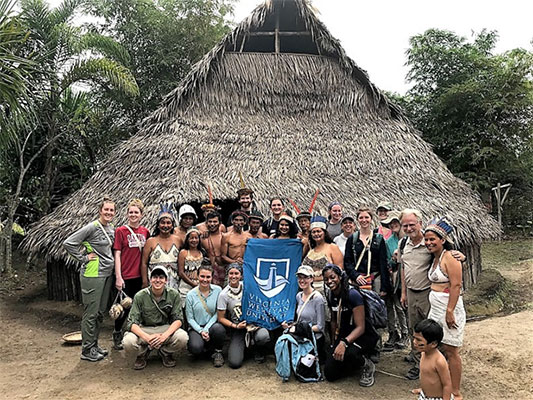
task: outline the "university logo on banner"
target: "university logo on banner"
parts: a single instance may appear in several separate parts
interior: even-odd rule
[[[302,244],[300,240],[294,239],[273,240],[259,239],[249,239],[244,257],[243,276],[244,288],[242,303],[242,319],[249,323],[269,329],[273,329],[279,327],[283,321],[293,320],[296,304],[296,295],[298,288],[296,272],[301,263],[302,251]]]

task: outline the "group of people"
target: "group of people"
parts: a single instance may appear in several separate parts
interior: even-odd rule
[[[141,223],[145,205],[135,198],[127,206],[127,224],[116,229],[110,224],[115,214],[115,203],[105,198],[100,205],[98,218],[71,235],[63,244],[67,252],[82,264],[80,275],[84,312],[82,320],[82,360],[100,361],[109,353],[98,344],[99,332],[113,283],[118,290],[133,298],[133,306],[114,322],[113,348],[136,354],[134,369],[144,369],[151,350],[157,350],[165,367],[176,366],[172,353],[186,349],[195,356],[210,355],[216,368],[226,363],[222,352],[226,335],[230,337],[227,360],[230,367],[239,368],[248,349],[253,350],[255,360],[261,363],[276,333],[247,323],[242,317],[242,265],[248,239],[300,239],[304,257],[297,273],[299,290],[294,320],[282,322],[282,330],[296,323],[310,324],[317,340],[319,358],[326,379],[332,381],[361,368],[360,386],[374,385],[375,363],[379,362],[380,353],[404,348],[411,343],[411,351],[405,360],[413,364],[406,375],[409,379],[422,379],[418,398],[460,398],[461,360],[459,353],[466,318],[462,301],[462,263],[466,260],[465,254],[452,249],[452,226],[446,218],[433,219],[424,229],[422,215],[415,208],[396,212],[389,202],[380,203],[375,211],[367,207],[360,207],[354,217],[347,214],[339,201],[329,204],[327,217],[312,214],[312,209],[292,215],[280,196],[270,199],[271,216],[266,218],[256,209],[252,190],[243,187],[236,193],[240,208],[232,213],[226,225],[212,200],[202,206],[204,221],[200,224],[195,209],[187,204],[180,207],[175,219],[172,204],[162,204],[152,235]],[[374,290],[386,302],[388,322],[388,341],[381,343],[381,333],[372,326],[361,289]],[[436,345],[441,341],[448,373],[444,374]],[[437,370],[439,379],[425,377]]]

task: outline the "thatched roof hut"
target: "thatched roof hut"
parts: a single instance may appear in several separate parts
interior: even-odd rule
[[[68,234],[95,217],[96,206],[105,193],[116,200],[120,215],[116,223],[125,222],[124,208],[130,198],[139,197],[147,204],[146,224],[150,226],[156,215],[160,201],[172,199],[177,203],[206,200],[206,183],[211,181],[214,197],[218,199],[234,199],[241,171],[246,183],[253,188],[259,207],[267,212],[269,197],[279,194],[292,199],[302,206],[309,203],[317,187],[322,191],[316,204],[324,211],[331,200],[339,199],[352,211],[362,204],[374,206],[380,201],[389,200],[398,208],[417,207],[428,217],[447,214],[456,225],[458,242],[478,265],[481,240],[497,233],[497,224],[487,214],[478,196],[468,185],[452,175],[397,107],[388,100],[370,81],[366,73],[351,60],[304,0],[270,0],[260,6],[196,64],[180,85],[165,98],[158,110],[145,120],[139,132],[129,140],[118,145],[88,182],[53,212],[38,222],[25,238],[24,249],[41,254],[54,263],[67,260],[61,244]],[[475,280],[476,272],[467,274],[469,281]]]

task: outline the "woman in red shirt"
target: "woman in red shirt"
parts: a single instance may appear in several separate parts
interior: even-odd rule
[[[128,220],[127,224],[116,229],[115,234],[115,239],[113,247],[114,252],[115,270],[116,279],[115,284],[117,290],[122,291],[132,298],[142,287],[142,281],[140,269],[143,248],[149,235],[149,231],[145,227],[140,225],[144,210],[144,206],[141,200],[134,199],[129,202],[127,210]],[[115,326],[113,334],[113,348],[117,350],[122,350],[122,326],[128,315],[130,309],[124,309],[123,315],[119,318],[115,320]]]

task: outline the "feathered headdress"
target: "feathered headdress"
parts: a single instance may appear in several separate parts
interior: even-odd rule
[[[452,244],[454,243],[450,236],[453,232],[454,228],[453,227],[446,217],[434,217],[429,223],[425,230],[426,231],[430,231],[435,232],[438,236]]]
[[[169,199],[168,201],[160,203],[160,210],[158,216],[158,220],[164,217],[167,217],[174,221],[175,219],[172,211],[174,207],[172,202]]]
[[[297,219],[301,217],[306,217],[311,218],[312,212],[313,209],[317,198],[319,193],[319,189],[316,189],[315,194],[312,200],[308,211],[304,211],[302,212],[295,202],[291,199],[289,199],[289,201],[294,208],[295,210],[298,214],[296,218]]]
[[[327,219],[324,217],[317,215],[311,219],[311,223],[310,228],[311,230],[315,228],[327,229]]]
[[[208,194],[209,202],[202,205],[201,207],[202,211],[211,210],[217,210],[220,208],[216,206],[215,206],[213,202],[213,197],[210,185],[207,185]]]

